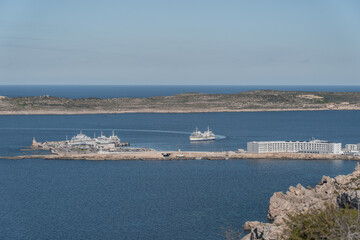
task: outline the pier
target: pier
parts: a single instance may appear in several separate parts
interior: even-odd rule
[[[248,142],[248,151],[241,149],[237,151],[173,151],[159,151],[147,148],[135,148],[129,147],[129,143],[123,142],[114,133],[109,137],[104,136],[102,132],[99,137],[90,138],[81,132],[67,141],[37,142],[34,137],[32,144],[29,149],[23,149],[23,151],[28,150],[45,150],[50,151],[50,154],[29,154],[17,156],[0,157],[0,159],[40,159],[53,160],[57,159],[68,160],[161,160],[221,160],[244,159],[260,159],[315,160],[360,160],[360,156],[358,152],[360,144],[348,144],[343,152],[341,149],[341,143],[330,143],[326,141],[314,140],[306,142],[293,141],[261,142]],[[260,148],[258,144],[273,144],[270,146]]]
[[[332,154],[320,154],[298,153],[257,153],[235,152],[202,152],[188,151],[184,152],[174,151],[147,151],[143,152],[100,153],[78,154],[58,154],[36,155],[27,155],[4,157],[0,157],[0,159],[39,159],[54,160],[58,159],[69,160],[222,160],[245,159],[270,159],[303,160],[360,160],[360,156]]]

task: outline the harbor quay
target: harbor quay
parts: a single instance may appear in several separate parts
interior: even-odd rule
[[[236,152],[229,151],[225,152],[213,152],[173,151],[145,151],[143,152],[128,152],[106,153],[70,154],[58,154],[36,155],[26,155],[6,157],[0,157],[0,159],[37,159],[54,160],[58,159],[65,160],[145,160],[199,160],[224,160],[247,159],[254,159],[260,160],[273,159],[296,160],[360,160],[360,156],[356,155],[323,154],[295,153],[258,153]]]
[[[53,154],[58,154],[62,155],[67,154],[90,154],[109,153],[132,152],[137,152],[152,151],[152,149],[142,148],[130,148],[130,143],[126,142],[121,142],[120,138],[112,132],[111,136],[107,137],[101,132],[100,136],[91,138],[81,132],[76,135],[69,140],[61,141],[55,141],[49,142],[47,141],[43,143],[39,142],[38,143],[34,137],[32,144],[30,148],[32,149],[45,150],[49,150]]]
[[[0,157],[8,159],[22,159],[33,158],[48,159],[91,160],[218,160],[241,159],[301,159],[332,160],[336,159],[349,160],[360,160],[360,144],[347,144],[343,149],[341,143],[336,143],[314,139],[307,141],[253,141],[247,143],[247,151],[240,149],[236,151],[221,151],[217,152],[203,151],[159,151],[147,148],[136,148],[130,147],[130,143],[122,142],[118,136],[113,133],[108,137],[104,136],[102,132],[100,136],[91,138],[81,132],[69,140],[61,141],[43,142],[45,143],[37,142],[34,137],[30,150],[48,150],[50,154],[27,155],[7,157]]]

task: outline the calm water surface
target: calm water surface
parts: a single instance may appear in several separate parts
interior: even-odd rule
[[[139,161],[51,161],[35,160],[2,160],[0,164],[0,225],[0,239],[167,239],[224,239],[221,228],[228,227],[240,229],[245,220],[257,220],[266,221],[268,201],[274,191],[285,191],[289,185],[294,185],[300,182],[304,185],[315,185],[323,174],[332,176],[353,171],[356,162],[330,161],[241,160],[227,161],[171,161],[165,162],[153,161],[149,162]]]

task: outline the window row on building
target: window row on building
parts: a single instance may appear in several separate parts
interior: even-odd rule
[[[334,154],[342,154],[341,143],[335,143],[319,140],[313,140],[309,141],[255,141],[247,143],[247,151],[251,153],[310,153],[318,153],[318,154],[322,153],[327,154],[325,153]]]

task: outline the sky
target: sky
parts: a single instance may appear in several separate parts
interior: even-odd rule
[[[158,84],[173,85],[189,84],[202,85],[258,85],[360,85],[360,0],[303,0],[299,1],[279,0],[156,0],[149,1],[133,0],[102,1],[82,0],[0,0],[0,84],[79,85],[83,84],[116,85]]]

